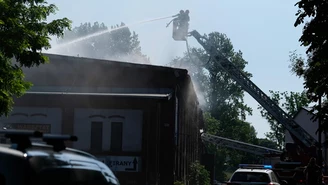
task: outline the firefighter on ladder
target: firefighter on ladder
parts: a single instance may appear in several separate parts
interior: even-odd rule
[[[183,11],[184,10],[180,10],[179,14],[178,14],[172,17],[176,17],[168,23],[166,27],[168,27],[172,21],[173,23],[173,36],[174,40],[176,40],[185,41],[187,36],[188,36],[188,31],[190,18],[189,15],[189,10]]]

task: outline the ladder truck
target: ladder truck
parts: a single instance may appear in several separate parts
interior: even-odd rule
[[[190,23],[183,23],[184,20],[175,19],[174,21],[176,22],[173,27],[173,39],[177,41],[187,41],[187,37],[190,36],[194,37],[203,48],[210,57],[212,61],[213,60],[226,72],[230,75],[231,78],[247,92],[265,109],[280,123],[289,131],[295,143],[286,143],[285,149],[288,151],[281,154],[281,162],[277,163],[274,167],[282,170],[283,171],[289,171],[286,169],[298,169],[307,164],[310,158],[316,156],[317,142],[312,136],[297,123],[282,109],[254,83],[240,70],[231,62],[219,51],[217,49],[214,44],[212,44],[210,40],[200,34],[195,30],[189,32],[189,33],[185,31],[189,28],[183,27],[179,28],[179,24],[188,25]],[[209,137],[213,138],[215,137],[204,134],[202,136],[203,141]],[[177,34],[176,32],[188,33],[189,34]]]

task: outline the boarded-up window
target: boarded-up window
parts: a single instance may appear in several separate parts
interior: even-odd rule
[[[123,133],[123,123],[121,122],[112,122],[111,125],[111,151],[115,151],[118,152],[122,151],[122,147]]]
[[[91,140],[90,145],[91,143],[90,149],[93,151],[101,151],[102,149],[102,137],[103,123],[101,122],[92,122],[91,125]]]

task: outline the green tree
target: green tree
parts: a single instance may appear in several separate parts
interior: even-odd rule
[[[12,109],[14,96],[19,97],[24,94],[25,91],[29,89],[32,84],[25,81],[22,67],[31,67],[46,63],[49,59],[42,54],[42,49],[50,49],[50,36],[62,36],[65,29],[70,28],[70,21],[66,18],[54,20],[48,23],[46,22],[48,16],[56,12],[57,8],[54,4],[47,4],[47,2],[43,0],[17,1],[16,0],[0,0],[0,81],[0,116],[9,114]]]
[[[231,172],[235,170],[241,162],[246,163],[256,163],[260,161],[259,156],[249,153],[228,148],[222,147],[213,143],[206,143],[208,152],[215,154],[216,179],[222,180],[226,180],[226,175],[223,171],[227,171]],[[206,126],[206,133],[213,135],[222,136],[220,137],[230,138],[234,137],[233,139],[249,143],[257,144],[257,141],[255,129],[249,123],[245,123],[239,120],[235,122],[228,129],[226,124],[221,124],[221,122],[210,115],[207,111],[204,115],[204,118]],[[232,155],[234,157],[228,157]]]
[[[197,161],[190,165],[190,172],[188,180],[190,185],[209,185],[211,184],[210,179],[210,175],[208,171],[207,171],[203,165],[202,165]]]
[[[305,106],[308,106],[310,102],[306,95],[305,91],[300,93],[298,92],[284,92],[274,91],[270,90],[271,98],[271,99],[279,105],[285,112],[291,116],[292,116],[301,108]],[[261,116],[267,120],[269,122],[271,131],[265,134],[268,139],[276,143],[278,147],[278,149],[282,150],[284,146],[285,134],[286,129],[285,128],[282,124],[277,122],[275,118],[270,115],[263,107],[259,105],[258,108],[261,112]]]
[[[111,26],[111,30],[103,23],[96,22],[92,25],[91,23],[84,23],[79,26],[74,28],[70,31],[65,32],[65,37],[57,42],[63,47],[57,47],[57,52],[64,54],[72,54],[81,56],[86,57],[102,59],[120,60],[132,62],[137,63],[150,63],[149,58],[141,52],[140,42],[138,36],[135,32],[131,32],[129,28],[123,23],[119,25]],[[79,39],[78,43],[73,41]]]
[[[207,128],[206,132],[211,134],[246,142],[252,143],[256,142],[256,133],[254,128],[250,124],[246,122],[246,115],[251,113],[253,110],[244,103],[244,91],[219,65],[216,61],[212,60],[214,56],[210,57],[202,48],[191,48],[190,53],[186,52],[183,57],[177,57],[171,64],[172,66],[183,67],[187,69],[192,78],[195,85],[199,91],[198,96],[203,96],[198,98],[204,99],[206,103],[203,105],[203,109],[207,112],[205,115],[205,123]],[[216,170],[216,178],[222,180],[226,180],[224,172],[227,167],[225,163],[235,167],[240,161],[250,154],[245,154],[245,152],[219,147],[212,144],[208,144],[208,151],[215,154],[216,160],[215,164]],[[235,51],[229,38],[225,34],[214,32],[204,36],[215,45],[218,50],[241,70],[246,73],[249,78],[252,75],[244,70],[247,63],[243,58],[241,51]],[[234,156],[233,158],[229,158],[228,156]]]
[[[308,59],[306,60],[296,55],[292,55],[291,59],[293,67],[292,68],[295,73],[300,77],[305,79],[304,86],[307,92],[308,97],[311,102],[317,103],[320,96],[321,97],[327,100],[328,88],[328,42],[327,44],[328,36],[328,32],[322,30],[328,26],[327,18],[328,19],[328,1],[316,1],[300,0],[295,4],[299,7],[297,14],[296,13],[297,18],[295,22],[294,26],[303,26],[303,31],[302,35],[299,40],[303,46],[307,47],[307,52]],[[324,103],[320,111],[317,104],[313,108],[319,110],[319,114],[321,114],[327,121],[328,117],[328,103]],[[324,124],[325,130],[326,132],[328,129],[328,124]]]
[[[205,50],[201,48],[191,48],[190,53],[186,52],[183,57],[178,57],[170,64],[173,66],[180,66],[188,69],[191,76],[196,85],[203,94],[206,104],[205,110],[209,111],[213,117],[219,119],[228,118],[245,120],[247,114],[252,114],[252,109],[245,104],[243,99],[244,97],[244,90],[222,69],[221,69],[218,63],[206,54]],[[233,46],[229,38],[225,34],[214,32],[208,35],[204,35],[204,37],[211,41],[221,53],[233,63],[249,77],[251,77],[251,74],[244,70],[244,69],[248,62],[243,59],[241,51],[234,51]]]
[[[279,149],[277,144],[275,144],[277,143],[269,139],[265,138],[259,138],[258,141],[258,145],[261,146],[273,149]]]
[[[216,174],[215,172],[216,178],[216,179],[221,180],[226,180],[226,175],[224,172],[226,169],[226,163],[228,160],[227,155],[228,157],[228,149],[226,148],[222,148],[219,146],[212,143],[205,143],[207,148],[207,152],[215,155],[215,165],[214,163]],[[221,125],[219,121],[210,115],[210,113],[206,112],[204,114],[204,120],[206,127],[206,128],[205,132],[209,134],[216,135],[220,132]]]

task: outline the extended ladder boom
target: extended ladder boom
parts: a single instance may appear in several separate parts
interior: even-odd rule
[[[287,130],[300,141],[306,146],[309,147],[315,145],[317,142],[312,136],[293,120],[292,120],[288,114],[284,111],[272,100],[258,87],[240,70],[217,50],[217,48],[210,44],[207,39],[202,36],[195,30],[190,33],[203,47],[206,51],[227,73],[246,91],[266,110],[280,123],[284,125]]]
[[[221,146],[239,150],[251,153],[258,155],[271,154],[280,154],[283,152],[282,151],[269,148],[251,144],[234,140],[217,136],[204,133],[202,135],[202,140],[205,141],[209,142],[218,146]]]

